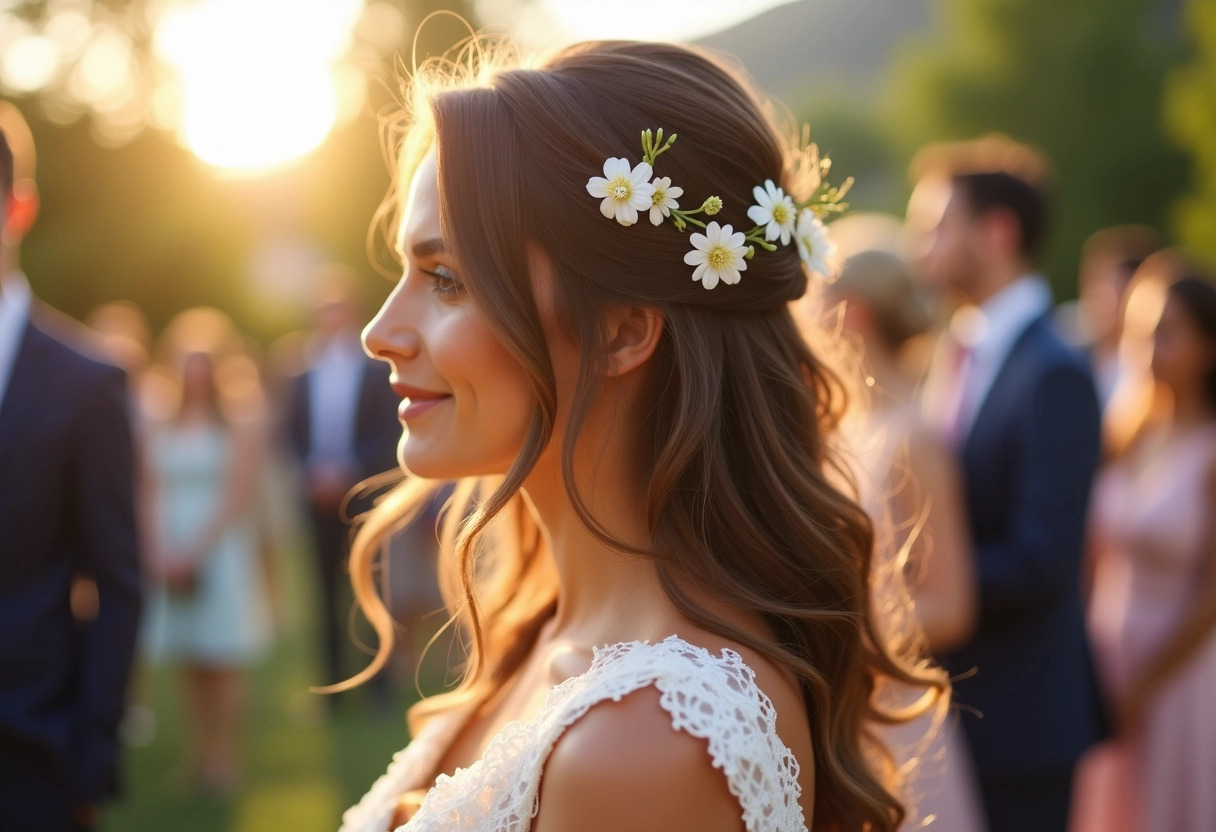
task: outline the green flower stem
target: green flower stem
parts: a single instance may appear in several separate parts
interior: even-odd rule
[[[763,234],[764,226],[755,226],[745,234],[745,241],[757,245],[770,252],[775,251],[778,247],[765,239]]]
[[[699,213],[701,209],[689,211],[684,211],[677,209],[672,209],[671,215],[678,229],[683,230],[690,223],[698,226],[703,229],[706,228],[706,224],[696,219],[692,218],[693,214]]]
[[[656,135],[649,129],[644,130],[641,135],[643,151],[643,161],[652,166],[659,155],[671,148],[677,138],[677,134],[672,134],[664,143],[663,134],[663,128],[659,128]]]

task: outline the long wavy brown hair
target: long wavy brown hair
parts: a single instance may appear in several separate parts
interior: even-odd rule
[[[405,186],[422,156],[436,152],[444,236],[459,261],[468,293],[529,377],[536,404],[526,439],[511,469],[501,478],[461,481],[447,509],[441,570],[452,613],[467,639],[468,659],[459,688],[414,706],[412,725],[450,707],[481,705],[514,676],[557,606],[557,575],[521,486],[555,433],[556,383],[528,264],[528,247],[540,247],[553,263],[559,324],[581,348],[581,364],[560,459],[570,499],[589,530],[623,552],[651,559],[668,598],[690,622],[753,649],[798,679],[814,739],[813,830],[895,830],[904,816],[893,765],[871,732],[876,723],[898,721],[941,701],[948,685],[938,670],[889,646],[892,634],[874,615],[871,592],[874,533],[834,445],[846,397],[840,380],[815,356],[788,309],[809,284],[794,245],[756,254],[739,284],[707,291],[689,277],[687,234],[642,222],[627,229],[604,219],[583,186],[609,156],[638,156],[640,130],[661,127],[680,139],[661,167],[693,200],[716,194],[726,203],[718,221],[746,228],[753,186],[770,178],[800,198],[815,167],[805,142],[783,140],[771,110],[737,74],[699,50],[657,43],[598,42],[575,45],[529,67],[476,40],[459,58],[413,74],[404,128],[397,134],[398,185]],[[604,309],[637,304],[661,310],[665,328],[651,361],[646,418],[637,425],[645,477],[638,490],[652,545],[642,550],[628,545],[599,524],[573,483],[574,448],[605,376]],[[392,647],[393,623],[377,594],[374,575],[381,546],[428,498],[431,484],[408,478],[367,516],[352,546],[351,573],[358,601],[380,636],[379,652],[354,684],[382,668]],[[760,612],[775,638],[770,641],[744,633],[684,590],[691,584],[724,606]],[[926,690],[918,706],[894,714],[877,703],[885,679]]]

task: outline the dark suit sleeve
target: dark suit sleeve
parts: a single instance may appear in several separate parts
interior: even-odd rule
[[[1061,365],[1051,369],[1037,382],[1025,416],[1018,421],[1017,451],[1019,458],[1007,534],[979,545],[976,552],[981,604],[985,616],[1032,607],[1044,597],[1077,590],[1090,492],[1099,452],[1100,415],[1092,380],[1079,366]]]
[[[76,481],[81,540],[81,568],[96,581],[99,605],[97,618],[88,625],[84,638],[81,709],[77,719],[80,733],[79,786],[83,801],[97,801],[117,791],[117,727],[125,708],[128,681],[135,647],[141,602],[141,586],[134,503],[134,461],[124,373],[108,366],[86,401],[79,424]]]

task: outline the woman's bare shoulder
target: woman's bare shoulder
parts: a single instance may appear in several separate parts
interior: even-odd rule
[[[533,826],[534,832],[561,832],[573,828],[588,832],[615,832],[623,828],[641,832],[738,832],[743,829],[742,808],[730,791],[725,774],[714,766],[705,740],[673,728],[671,716],[662,707],[658,690],[648,686],[616,701],[601,702],[563,733],[549,756],[542,776],[539,813]]]

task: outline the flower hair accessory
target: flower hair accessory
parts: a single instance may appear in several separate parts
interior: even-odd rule
[[[678,200],[685,192],[667,177],[653,177],[656,158],[671,148],[676,140],[676,133],[664,140],[662,127],[655,133],[648,129],[641,132],[642,160],[634,167],[627,158],[608,158],[603,165],[603,176],[590,177],[586,185],[587,193],[600,200],[601,214],[627,227],[638,222],[640,212],[648,212],[651,225],[658,226],[669,220],[682,232],[692,223],[705,231],[690,234],[693,249],[685,254],[684,263],[694,267],[692,278],[711,290],[720,283],[737,284],[758,247],[771,252],[793,241],[808,271],[827,277],[837,249],[829,237],[822,217],[845,210],[846,204],[841,201],[851,185],[851,178],[836,188],[824,181],[831,164],[812,150],[814,192],[808,200],[796,201],[770,179],[752,189],[755,203],[748,208],[747,215],[756,225],[748,231],[735,231],[731,225],[699,221],[694,215],[714,216],[725,207],[720,196],[708,196],[697,209],[681,210]]]

